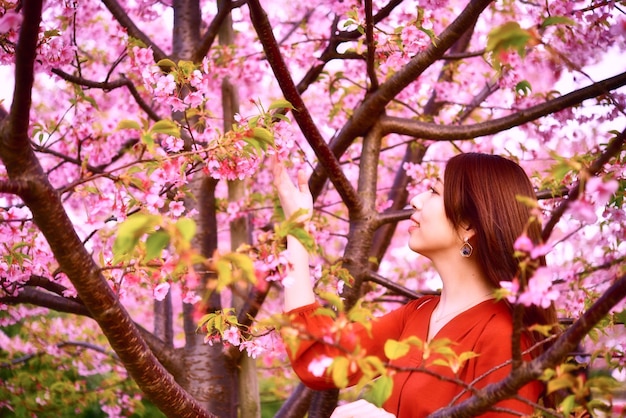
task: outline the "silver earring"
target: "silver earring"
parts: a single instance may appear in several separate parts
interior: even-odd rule
[[[473,248],[469,242],[469,238],[465,237],[467,238],[464,238],[464,243],[460,250],[460,253],[462,257],[469,258],[473,252]]]

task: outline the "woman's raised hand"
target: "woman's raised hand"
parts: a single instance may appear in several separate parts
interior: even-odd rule
[[[388,412],[363,399],[359,399],[359,400],[337,407],[333,412],[330,418],[395,418],[395,415]]]
[[[297,176],[297,185],[293,183],[286,170],[283,164],[274,158],[272,170],[274,179],[274,184],[277,190],[280,201],[286,218],[288,218],[298,211],[302,209],[302,215],[298,217],[298,220],[303,222],[311,219],[313,211],[313,199],[309,189],[306,174],[303,170],[299,170]]]

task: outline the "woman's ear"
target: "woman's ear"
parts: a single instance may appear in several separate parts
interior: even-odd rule
[[[461,224],[459,230],[459,234],[462,240],[469,239],[471,239],[476,233],[475,231],[470,224]]]

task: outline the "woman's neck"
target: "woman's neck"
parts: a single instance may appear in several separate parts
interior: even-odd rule
[[[465,305],[470,304],[474,301],[478,303],[488,298],[492,293],[494,289],[482,273],[476,262],[463,259],[456,263],[448,263],[442,268],[437,268],[443,284],[439,306],[440,310],[450,311]]]

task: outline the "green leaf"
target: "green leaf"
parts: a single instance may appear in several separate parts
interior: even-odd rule
[[[155,145],[154,139],[151,133],[145,133],[141,135],[141,139],[144,144],[148,147],[148,149],[152,151],[154,149],[154,145]]]
[[[575,397],[574,395],[568,395],[560,404],[561,409],[562,407],[562,416],[566,416],[566,417],[570,416],[571,411],[575,408],[576,404]]]
[[[404,356],[409,352],[410,346],[408,343],[394,340],[386,340],[384,347],[384,352],[387,358],[394,360],[400,358]]]
[[[217,275],[217,286],[216,288],[218,292],[222,291],[222,290],[233,282],[232,266],[230,262],[221,258],[219,258],[214,264]]]
[[[202,316],[198,322],[198,329],[207,324],[206,328],[210,331],[212,329],[212,325],[210,328],[209,325],[208,325],[210,321],[214,320],[214,319],[216,315],[215,313],[210,313]]]
[[[176,63],[171,60],[166,58],[167,59],[162,59],[157,62],[157,66],[162,67],[176,68]]]
[[[315,249],[316,244],[314,239],[307,231],[302,228],[295,228],[290,231],[290,235],[294,236],[309,252]]]
[[[172,136],[176,137],[180,137],[180,130],[177,124],[170,120],[165,119],[157,121],[151,128],[149,132],[163,134]]]
[[[516,50],[521,57],[525,57],[525,50],[530,41],[533,37],[529,31],[520,27],[519,23],[515,22],[508,22],[491,30],[488,36],[486,50],[494,53],[494,59],[497,60],[498,53],[511,49]]]
[[[331,366],[332,372],[332,378],[334,383],[337,388],[343,388],[347,387],[348,383],[348,369],[350,365],[349,360],[345,357],[336,357],[333,361]]]
[[[141,236],[153,230],[161,221],[161,216],[139,212],[130,216],[119,226],[116,239],[113,246],[114,262],[118,263],[123,256],[130,254],[133,251]]]
[[[368,330],[371,326],[372,314],[371,310],[363,307],[360,301],[352,307],[348,312],[347,318],[352,322],[357,322],[363,324]]]
[[[197,226],[194,220],[190,218],[183,217],[183,218],[178,219],[175,225],[177,229],[181,234],[184,240],[188,242],[196,235]]]
[[[516,84],[515,89],[516,93],[522,96],[528,96],[532,91],[532,87],[530,83],[526,80],[522,80]]]
[[[137,122],[133,120],[132,120],[124,119],[126,120],[121,120],[118,124],[116,129],[118,130],[131,129],[137,130],[141,130],[141,125]]]
[[[267,150],[267,146],[261,142],[254,138],[243,138],[243,141],[247,144],[245,149],[247,152],[254,153],[259,156],[263,155],[263,151]],[[253,150],[251,149],[249,148],[253,148]]]
[[[370,390],[364,398],[375,405],[380,408],[384,403],[390,396],[392,392],[393,388],[393,381],[392,377],[384,375],[376,379],[373,383]]]
[[[264,128],[260,127],[256,127],[252,129],[253,133],[253,137],[258,140],[263,144],[272,145],[274,145],[274,137],[272,133],[268,130]]]
[[[554,327],[551,325],[545,325],[535,324],[529,328],[530,331],[534,331],[539,333],[544,336],[547,337],[551,335]]]
[[[614,314],[615,322],[617,323],[626,324],[626,309]]]
[[[232,252],[224,256],[237,268],[244,274],[244,278],[247,282],[252,283],[256,283],[256,277],[253,260],[247,255],[245,254],[236,253]]]
[[[550,16],[544,20],[541,25],[541,28],[545,28],[549,26],[562,24],[568,26],[574,26],[576,25],[575,21],[567,17],[563,16]]]
[[[150,234],[146,240],[146,254],[145,259],[150,260],[157,258],[160,258],[163,250],[169,245],[170,238],[168,233],[162,230],[159,230],[151,234]]]
[[[336,293],[328,292],[320,292],[319,295],[320,297],[328,302],[340,312],[343,312],[344,308],[344,303],[340,295]]]
[[[386,368],[383,362],[380,357],[374,356],[367,356],[364,360],[364,364],[361,368],[364,374],[370,375],[370,381],[371,378],[378,375],[382,375],[386,372]]]
[[[573,387],[573,380],[571,376],[566,374],[555,378],[551,380],[547,383],[547,393],[549,394],[562,389],[567,389]]]
[[[184,60],[180,60],[178,63],[178,67],[180,72],[186,77],[189,77],[193,72],[196,68],[196,65],[191,61]]]
[[[279,109],[295,109],[293,105],[288,101],[284,99],[278,99],[270,104],[268,110]]]
[[[332,318],[336,318],[336,312],[329,308],[320,307],[316,309],[314,314],[316,315],[327,316]]]

